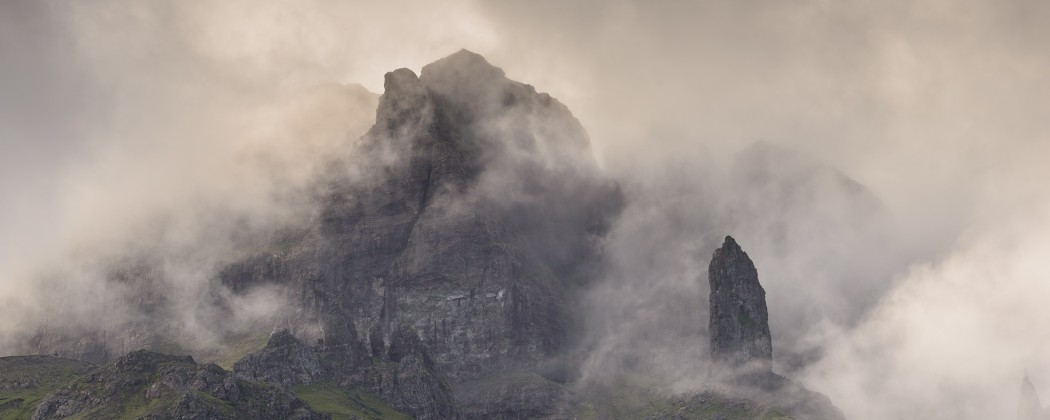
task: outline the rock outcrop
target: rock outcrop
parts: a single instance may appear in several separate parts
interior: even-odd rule
[[[188,356],[171,356],[142,350],[126,354],[113,363],[95,370],[71,383],[52,392],[40,401],[32,419],[66,418],[72,416],[79,418],[131,418],[170,419],[195,418],[233,419],[247,418],[264,419],[321,419],[326,417],[309,409],[306,404],[290,393],[271,385],[240,380],[215,364],[198,365]]]
[[[735,368],[745,367],[768,371],[772,369],[772,347],[764,289],[759,282],[756,268],[751,260],[731,236],[727,236],[722,246],[714,252],[708,271],[710,287],[710,316],[709,323],[711,355],[714,361]]]
[[[429,353],[414,331],[405,327],[394,332],[385,357],[375,362],[371,368],[365,370],[362,375],[354,377],[342,384],[346,386],[368,389],[380,397],[389,405],[418,419],[452,419],[461,417],[460,408],[451,388],[444,376],[435,370],[435,365]]]
[[[321,367],[316,354],[314,350],[304,344],[287,330],[280,330],[272,333],[264,349],[246,356],[234,364],[233,371],[236,377],[251,381],[270,383],[289,390],[294,385],[308,384],[321,375]]]
[[[718,380],[729,389],[728,393],[707,391],[685,395],[672,401],[669,409],[661,413],[661,418],[707,418],[706,413],[737,412],[737,418],[763,418],[784,416],[795,419],[844,419],[842,411],[833,405],[827,396],[807,389],[798,383],[772,371],[772,345],[764,290],[759,281],[754,263],[731,236],[726,236],[723,245],[714,252],[709,266],[710,300],[710,350]]]

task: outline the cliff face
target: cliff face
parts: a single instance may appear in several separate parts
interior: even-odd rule
[[[772,366],[772,349],[765,298],[765,292],[758,280],[757,271],[752,261],[731,236],[727,236],[721,248],[715,251],[710,264],[708,273],[710,285],[710,316],[709,323],[711,355],[714,361],[736,367],[744,365],[769,371]]]
[[[335,168],[321,187],[321,210],[316,223],[296,245],[285,251],[252,256],[224,270],[221,280],[235,291],[272,283],[286,285],[295,304],[288,321],[294,333],[304,337],[314,334],[321,367],[331,381],[366,385],[382,394],[389,390],[373,383],[389,374],[363,368],[377,360],[408,370],[407,362],[395,356],[395,344],[409,334],[418,341],[419,354],[427,354],[427,369],[410,369],[425,378],[432,373],[451,383],[481,379],[501,372],[531,370],[565,349],[578,317],[573,303],[580,288],[595,278],[601,262],[598,242],[623,204],[618,187],[598,170],[585,132],[566,107],[532,87],[512,81],[478,55],[463,51],[424,67],[419,77],[405,68],[387,74],[374,125],[342,167]],[[394,404],[417,417],[422,412]]]
[[[492,371],[530,366],[563,348],[573,317],[567,303],[577,286],[588,281],[596,267],[596,243],[619,208],[621,199],[615,184],[603,178],[595,165],[584,130],[563,105],[530,87],[505,78],[502,71],[475,54],[463,51],[425,67],[420,78],[404,68],[387,74],[375,124],[352,156],[354,172],[336,173],[326,185],[319,222],[298,247],[284,254],[255,256],[225,271],[223,280],[237,290],[268,282],[291,284],[301,312],[293,324],[320,323],[322,347],[342,346],[358,360],[366,360],[388,344],[392,332],[405,325],[417,333],[433,356],[438,369],[454,380],[473,379]]]

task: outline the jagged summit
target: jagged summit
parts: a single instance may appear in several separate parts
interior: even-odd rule
[[[474,84],[482,83],[488,80],[495,80],[506,77],[502,69],[491,64],[481,55],[462,48],[457,52],[423,67],[421,73],[421,79],[430,80],[438,83],[456,81],[457,86],[463,82]]]
[[[710,348],[713,360],[734,367],[746,366],[770,370],[772,366],[772,351],[764,289],[759,282],[757,272],[752,261],[731,236],[726,236],[723,246],[715,251],[709,266],[710,298]]]
[[[406,88],[414,88],[419,86],[419,78],[413,71],[407,68],[402,68],[391,71],[385,74],[384,79],[384,85],[385,93],[400,91]]]
[[[457,52],[424,66],[418,76],[410,69],[402,68],[389,72],[385,75],[384,86],[386,92],[408,89],[416,89],[421,83],[433,88],[437,88],[446,93],[453,91],[465,89],[475,90],[479,87],[486,87],[493,82],[508,81],[503,70],[489,63],[482,55],[463,49]]]
[[[735,239],[727,235],[724,239],[723,246],[719,249],[727,252],[743,252],[738,244]],[[746,256],[746,253],[743,254]]]

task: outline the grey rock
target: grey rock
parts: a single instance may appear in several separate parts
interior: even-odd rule
[[[715,251],[709,266],[710,298],[710,347],[712,358],[718,368],[726,373],[723,385],[728,386],[731,391],[727,393],[704,392],[687,395],[672,402],[670,411],[665,413],[668,418],[708,418],[694,413],[724,412],[727,417],[732,413],[746,413],[742,418],[764,418],[774,413],[786,414],[795,419],[845,419],[844,414],[824,395],[807,389],[796,382],[772,371],[772,347],[764,289],[761,285],[753,262],[732,237],[726,236],[723,245]]]
[[[579,320],[572,301],[583,285],[596,278],[600,265],[599,242],[622,205],[622,196],[616,184],[604,176],[595,164],[585,132],[566,107],[530,86],[512,81],[475,53],[462,51],[424,67],[419,77],[405,68],[387,74],[374,125],[350,158],[353,173],[333,173],[320,188],[321,211],[316,224],[294,249],[273,255],[249,257],[223,271],[223,282],[236,291],[262,284],[285,284],[297,305],[290,325],[321,324],[324,347],[338,343],[350,357],[343,366],[324,369],[350,372],[378,356],[398,325],[415,330],[433,359],[436,370],[453,382],[471,380],[498,372],[533,368],[566,348],[571,331]]]
[[[394,406],[418,417],[445,418],[459,411],[448,384],[488,378],[508,372],[531,372],[568,350],[582,318],[577,300],[584,287],[602,275],[601,240],[624,204],[618,185],[599,170],[583,127],[563,104],[531,86],[507,79],[502,70],[470,51],[461,51],[424,67],[418,76],[406,68],[387,73],[373,128],[313,185],[319,211],[309,224],[220,269],[214,303],[200,303],[221,313],[229,307],[221,299],[263,286],[282,291],[290,305],[280,309],[280,325],[289,327],[289,336],[311,337],[308,343],[279,340],[236,365],[236,376],[286,389],[298,383],[329,381],[372,389]],[[150,262],[126,271],[119,281],[132,286],[145,321],[115,326],[116,333],[95,334],[71,355],[103,362],[129,348],[152,347],[167,335],[164,324],[171,305],[159,286],[167,283]],[[65,349],[71,339],[45,332],[41,349]],[[530,392],[532,406],[542,405],[541,392]],[[199,401],[186,396],[183,406],[194,407]]]
[[[426,348],[414,331],[406,327],[396,328],[385,356],[360,373],[349,377],[341,383],[347,387],[367,389],[380,396],[382,400],[391,406],[418,419],[455,419],[461,417],[459,405],[445,377],[435,370],[434,362]]]
[[[566,409],[570,394],[564,385],[551,381],[531,372],[511,372],[473,381],[455,384],[456,395],[463,396],[459,399],[465,419],[528,419],[551,418],[571,418]]]
[[[764,290],[759,282],[754,264],[732,237],[727,236],[722,246],[714,252],[708,271],[710,286],[710,316],[709,323],[711,356],[717,362],[732,367],[743,367],[769,371],[772,367],[772,348]]]
[[[241,379],[259,382],[265,382],[289,389],[295,385],[308,384],[321,375],[321,366],[314,350],[304,344],[287,330],[279,330],[272,334],[264,348],[243,358],[234,364],[233,369],[234,375]]]
[[[188,356],[172,356],[141,350],[126,354],[113,363],[99,368],[69,384],[49,393],[37,407],[32,419],[48,419],[75,416],[86,418],[120,418],[130,416],[153,419],[198,418],[232,419],[243,418],[272,419],[320,419],[326,417],[312,411],[300,400],[290,393],[271,385],[253,383],[236,379],[228,372],[214,364],[198,365]]]

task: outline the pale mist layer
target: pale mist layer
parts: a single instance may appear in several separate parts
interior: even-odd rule
[[[623,360],[645,359],[644,367],[683,387],[703,376],[706,262],[720,237],[732,233],[752,255],[768,294],[776,368],[804,375],[808,385],[831,396],[850,418],[997,417],[1013,412],[1023,368],[1042,391],[1050,380],[1050,366],[1042,354],[1049,340],[1037,327],[1050,321],[1044,305],[1047,210],[1047,123],[1042,114],[1050,97],[1044,3],[1028,2],[927,2],[650,5],[631,3],[528,6],[458,2],[450,6],[274,3],[245,14],[237,1],[168,6],[100,3],[94,7],[53,3],[6,3],[2,28],[29,41],[1,44],[7,64],[0,82],[12,95],[2,95],[3,163],[3,214],[0,271],[5,309],[4,337],[20,337],[46,319],[117,325],[135,315],[119,309],[133,291],[101,281],[107,262],[131,255],[160,256],[153,266],[178,301],[172,316],[187,317],[185,336],[208,348],[217,338],[196,331],[199,298],[213,269],[245,244],[310,218],[311,209],[292,197],[322,157],[366,127],[373,111],[331,111],[348,119],[315,117],[338,105],[312,106],[293,100],[321,83],[360,81],[375,90],[385,70],[415,67],[466,46],[506,69],[509,77],[534,84],[566,103],[586,126],[607,170],[622,180],[630,203],[606,244],[616,269],[606,286],[594,290],[592,372],[634,368]],[[265,322],[279,304],[263,293],[240,303],[244,328]],[[316,130],[320,148],[303,149],[304,131]],[[296,130],[287,116],[298,112],[305,122]]]

